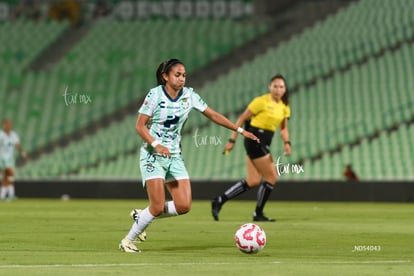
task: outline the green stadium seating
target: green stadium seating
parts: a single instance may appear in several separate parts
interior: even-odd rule
[[[1,24],[0,25],[0,39],[2,42],[0,45],[0,68],[8,67],[8,70],[16,70],[9,81],[15,81],[19,82],[22,81],[15,78],[21,78],[20,71],[23,69],[46,47],[65,29],[68,27],[68,23],[49,21],[51,22],[37,22],[29,20],[18,19],[14,21],[7,21]]]
[[[199,67],[220,56],[266,30],[264,26],[227,20],[194,20],[186,21],[157,19],[144,21],[119,21],[113,20],[99,21],[81,42],[77,45],[50,72],[28,73],[22,75],[22,70],[68,25],[52,22],[33,23],[29,21],[8,23],[0,26],[0,35],[6,43],[0,45],[0,54],[6,58],[0,60],[0,65],[10,68],[2,78],[1,86],[5,89],[0,92],[0,96],[3,116],[14,118],[15,128],[20,130],[22,136],[31,142],[27,144],[27,150],[31,151],[46,144],[51,141],[68,134],[142,97],[155,82],[154,73],[160,61],[172,57],[179,57],[186,63],[189,73]],[[66,89],[71,95],[78,94],[77,103],[68,106],[63,95]],[[88,104],[80,104],[80,98],[83,94],[91,98],[92,102]],[[175,43],[169,43],[168,37],[177,38]],[[10,87],[15,88],[15,92],[4,92]],[[203,35],[194,40],[195,35],[200,35],[200,29]],[[22,60],[16,58],[22,52]],[[14,52],[10,52],[8,46],[12,48]]]
[[[305,173],[283,175],[281,179],[341,179],[344,165],[351,162],[364,179],[380,179],[396,177],[403,179],[412,178],[409,156],[405,153],[398,162],[392,163],[397,158],[389,142],[405,139],[408,145],[398,149],[398,153],[408,152],[412,153],[413,143],[405,133],[413,133],[402,130],[369,143],[363,138],[378,129],[383,129],[411,118],[413,101],[412,94],[414,84],[412,80],[414,47],[404,42],[414,36],[412,13],[414,9],[413,1],[385,1],[363,0],[351,4],[345,9],[276,47],[269,50],[264,54],[210,83],[198,91],[210,106],[221,112],[239,114],[253,97],[266,92],[268,79],[277,72],[283,73],[287,78],[289,86],[299,85],[299,91],[291,96],[292,119],[288,122],[294,151],[291,157],[282,157],[280,138],[275,137],[272,148],[274,158],[280,157],[283,163],[295,163],[302,158],[307,158],[349,143],[362,137],[362,144],[351,148],[345,145],[339,154],[324,154],[319,161],[304,163]],[[230,155],[224,157],[221,153],[230,131],[214,125],[198,129],[201,136],[221,137],[222,145],[195,146],[194,137],[196,128],[207,122],[202,116],[193,114],[185,128],[192,130],[184,136],[182,141],[186,163],[191,176],[195,179],[233,179],[245,176],[244,150],[240,141]],[[79,164],[80,171],[75,177],[120,177],[139,178],[137,151],[132,153],[139,143],[131,142],[131,151],[126,150],[129,146],[114,149],[103,158],[97,152],[93,160],[98,162],[94,169]],[[132,60],[122,61],[129,55],[125,52],[111,55],[105,60],[94,60],[97,66],[87,65],[79,71],[79,76],[89,73],[94,76],[99,72],[101,80],[105,81],[109,75],[105,70],[109,62],[114,68],[123,62],[129,70],[140,70]],[[78,53],[74,51],[65,62],[75,64],[79,58],[83,59],[83,50]],[[392,51],[385,51],[383,56],[373,58],[383,49],[392,48],[399,43],[401,47]],[[355,65],[365,55],[372,57],[362,65]],[[338,73],[326,80],[321,77],[334,70]],[[82,142],[76,144],[74,152],[79,152],[84,146]],[[140,87],[137,83],[124,81],[122,85]],[[108,131],[102,130],[102,137],[116,131],[110,127]],[[343,72],[337,70],[353,63],[349,71]],[[303,85],[316,78],[316,84],[309,87]],[[65,77],[69,76],[62,62],[61,70]],[[54,175],[67,176],[71,170],[67,170]],[[31,164],[34,171],[44,165]],[[96,148],[99,152],[106,152],[102,145]],[[380,160],[388,160],[385,167]],[[102,82],[103,89],[110,84]],[[103,67],[102,72],[94,68]],[[209,47],[213,48],[213,40]]]
[[[362,141],[360,145],[352,147],[347,146],[339,153],[331,155],[324,155],[322,159],[315,162],[305,162],[304,167],[306,173],[299,175],[289,175],[285,177],[288,179],[297,179],[316,180],[320,179],[333,180],[344,179],[343,172],[346,164],[352,164],[352,166],[359,176],[361,180],[410,180],[414,179],[414,173],[413,169],[414,163],[412,157],[414,153],[414,143],[411,141],[414,134],[414,125],[409,126],[403,125],[395,132],[388,133],[383,132],[378,139],[370,142],[366,139]]]
[[[377,53],[382,49],[388,48],[414,36],[414,19],[411,15],[414,9],[412,1],[394,1],[390,0],[382,1],[380,5],[377,0],[363,0],[352,3],[346,8],[311,27],[300,35],[296,35],[291,39],[274,48],[269,49],[264,55],[259,56],[254,60],[241,66],[238,70],[234,70],[227,76],[199,91],[207,101],[214,106],[229,105],[222,108],[227,111],[239,110],[255,95],[266,89],[264,85],[273,74],[283,73],[291,87],[305,84],[313,79],[321,77],[331,71],[359,61],[365,55],[371,56]],[[234,100],[221,102],[216,95],[223,95],[228,93],[230,98],[243,99],[234,104]]]

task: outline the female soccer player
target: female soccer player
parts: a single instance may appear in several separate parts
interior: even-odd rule
[[[139,110],[139,114],[136,123],[136,131],[144,141],[140,151],[140,167],[143,185],[147,192],[149,199],[149,206],[143,210],[134,214],[135,221],[126,237],[121,241],[119,248],[125,252],[139,252],[140,250],[136,247],[135,240],[145,240],[144,231],[155,218],[161,218],[185,214],[190,211],[192,197],[189,177],[182,158],[180,142],[181,138],[181,130],[189,114],[190,110],[194,108],[201,112],[213,122],[233,130],[247,138],[258,142],[258,138],[253,134],[238,127],[221,114],[210,108],[192,88],[184,87],[186,79],[185,65],[177,59],[171,59],[160,64],[156,72],[158,86],[150,90]],[[164,183],[172,197],[173,201],[165,202],[165,196]]]
[[[0,131],[0,167],[3,171],[2,181],[2,185],[0,193],[0,199],[5,200],[7,196],[11,200],[15,199],[14,175],[15,161],[14,152],[14,148],[17,148],[19,152],[24,159],[27,159],[27,156],[20,144],[19,138],[17,134],[12,129],[12,123],[10,119],[3,119],[3,130]]]
[[[240,126],[246,121],[247,125],[247,129],[260,138],[261,143],[252,143],[246,138],[244,144],[246,152],[247,178],[236,183],[222,194],[218,197],[212,200],[212,214],[215,220],[219,220],[218,214],[223,204],[229,200],[260,184],[263,177],[263,182],[258,191],[256,209],[253,215],[253,221],[273,221],[275,220],[264,216],[263,211],[265,205],[273,189],[277,179],[277,172],[271,156],[269,148],[275,131],[280,125],[280,134],[284,144],[284,151],[286,155],[291,154],[291,144],[289,140],[288,125],[288,119],[290,116],[290,109],[288,103],[288,92],[286,87],[285,78],[281,75],[275,75],[271,80],[268,88],[270,93],[257,97],[248,105],[246,109],[238,119],[235,125]],[[237,137],[237,133],[232,133],[231,137],[225,147],[227,153],[233,149]]]

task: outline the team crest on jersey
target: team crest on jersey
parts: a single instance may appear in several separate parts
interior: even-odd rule
[[[181,105],[183,109],[188,109],[190,105],[189,106],[188,98],[183,98],[181,101]]]
[[[155,169],[155,168],[152,163],[147,163],[146,165],[146,169],[148,173],[150,173],[154,171]]]

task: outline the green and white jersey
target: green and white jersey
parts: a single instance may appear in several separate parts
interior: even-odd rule
[[[151,117],[148,126],[151,135],[164,146],[167,147],[172,155],[177,155],[181,154],[181,130],[188,117],[190,111],[194,108],[203,113],[207,109],[207,105],[195,91],[191,88],[183,87],[176,98],[172,99],[165,90],[164,86],[160,85],[150,90],[138,112],[147,115]],[[145,142],[142,146],[149,151],[152,152],[153,148]]]
[[[5,159],[3,160],[10,159],[14,159],[14,150],[16,146],[16,145],[20,143],[19,138],[19,137],[16,132],[12,131],[8,134],[2,130],[0,130],[0,159]]]

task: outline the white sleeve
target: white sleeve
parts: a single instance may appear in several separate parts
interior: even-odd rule
[[[14,141],[16,145],[19,144],[20,144],[20,140],[18,134],[16,133],[14,133]]]
[[[157,98],[157,93],[155,89],[151,89],[147,95],[146,96],[143,103],[138,112],[142,114],[143,114],[147,115],[151,117],[152,116],[156,106],[157,106],[158,96]]]
[[[199,95],[199,94],[194,91],[192,91],[191,95],[192,105],[194,108],[201,112],[204,112],[206,110],[208,106]]]

